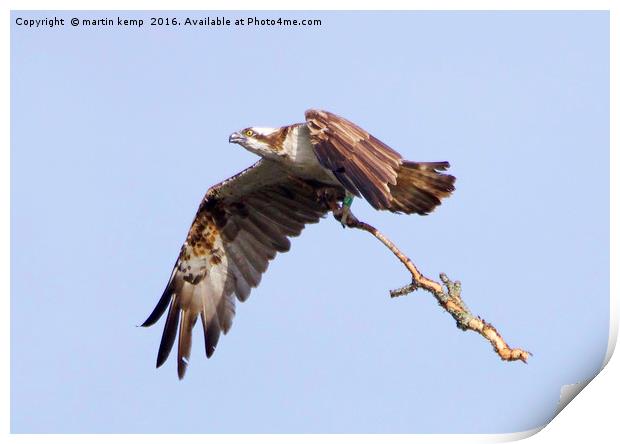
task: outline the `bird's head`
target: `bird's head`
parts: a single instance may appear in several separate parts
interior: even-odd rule
[[[271,158],[277,158],[282,150],[281,128],[268,128],[250,127],[237,132],[232,133],[229,137],[229,143],[235,143],[240,145],[246,149],[262,157]]]

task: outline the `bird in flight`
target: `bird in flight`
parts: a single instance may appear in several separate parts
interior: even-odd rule
[[[179,330],[177,369],[179,380],[184,377],[189,360],[192,343],[192,330],[200,315],[203,327],[205,348],[208,359],[213,354],[221,334],[229,332],[235,312],[235,298],[242,302],[246,300],[277,253],[290,250],[290,237],[298,236],[306,224],[318,222],[330,210],[344,225],[351,216],[349,209],[354,196],[362,197],[376,209],[398,213],[427,215],[454,190],[455,177],[442,172],[450,166],[448,162],[416,162],[404,160],[400,154],[355,124],[330,112],[312,109],[305,112],[305,122],[277,128],[250,127],[231,134],[228,140],[260,156],[260,160],[245,170],[210,188],[201,203],[160,300],[142,326],[152,326],[168,310],[156,363],[158,368],[166,361],[174,345]]]

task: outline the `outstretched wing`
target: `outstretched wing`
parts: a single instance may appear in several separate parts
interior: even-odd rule
[[[191,350],[191,332],[199,315],[202,320],[207,358],[213,354],[221,333],[227,333],[231,326],[235,311],[235,298],[245,302],[252,288],[257,286],[271,259],[279,252],[287,252],[290,247],[289,237],[298,236],[306,224],[317,222],[329,209],[325,202],[317,198],[316,189],[329,186],[292,177],[273,161],[261,160],[248,169],[209,189],[198,210],[164,292],[152,313],[142,325],[149,326],[155,323],[169,306],[157,360],[157,368],[166,361],[175,342],[177,327],[179,331],[177,368],[179,378],[184,377]],[[339,200],[343,199],[343,190],[332,186],[334,195]]]
[[[427,214],[440,204],[440,200],[450,194],[454,189],[454,176],[439,173],[449,167],[449,162],[411,162],[403,160],[400,154],[355,124],[330,112],[310,109],[305,114],[311,143],[320,164],[331,171],[348,191],[358,196],[362,195],[375,209],[397,212]]]

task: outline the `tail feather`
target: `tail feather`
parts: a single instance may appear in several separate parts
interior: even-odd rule
[[[414,213],[425,215],[433,211],[435,207],[441,204],[441,199],[449,196],[454,190],[455,176],[439,172],[444,171],[450,166],[448,162],[416,162],[404,161],[399,169],[396,184],[389,186],[392,197],[390,211],[409,214]]]

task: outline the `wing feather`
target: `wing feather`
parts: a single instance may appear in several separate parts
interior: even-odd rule
[[[277,225],[289,236],[295,236],[299,234],[305,225],[300,221],[292,218],[287,212],[288,210],[284,208],[279,208],[279,206],[271,204],[268,201],[256,199],[248,199],[248,201],[253,207],[253,209],[271,220],[273,224]]]
[[[251,264],[248,258],[244,256],[243,251],[234,243],[229,243],[227,248],[226,253],[229,258],[240,272],[243,278],[251,288],[258,286],[260,282],[260,275]]]
[[[277,251],[283,251],[281,247],[270,237],[268,233],[261,229],[253,222],[251,218],[248,217],[243,219],[238,220],[237,222],[242,231],[249,233],[252,239],[254,239],[259,242],[265,247],[269,249],[274,249]]]
[[[307,124],[310,132],[310,138],[320,163],[331,170],[347,189],[354,194],[361,193],[367,201],[377,209],[388,209],[390,205],[390,194],[387,183],[395,184],[401,159],[399,154],[361,128],[345,119],[329,112],[316,110],[307,110],[306,115]]]
[[[191,331],[197,320],[197,313],[185,310],[181,312],[181,318],[179,332],[179,348],[177,362],[179,378],[183,378],[190,358],[192,342],[192,336]]]
[[[161,317],[170,303],[173,293],[174,288],[172,284],[172,280],[177,270],[176,264],[175,267],[167,285],[166,285],[165,289],[156,306],[148,318],[143,322],[142,327],[147,327],[152,325],[158,321]]]
[[[306,110],[306,123],[310,136],[310,141],[320,164],[331,171],[344,187],[352,194],[363,197],[376,209],[410,213],[427,214],[440,204],[440,199],[450,194],[454,189],[455,177],[439,173],[450,165],[446,162],[435,162],[417,163],[403,160],[400,154],[372,135],[353,123],[336,115],[323,110]]]
[[[224,334],[228,332],[232,325],[232,321],[234,317],[235,313],[235,301],[234,296],[230,295],[221,299],[217,307],[217,316],[221,327]]]
[[[237,297],[239,301],[244,302],[248,298],[251,291],[251,287],[236,263],[229,254],[229,259],[228,266],[229,272],[233,275],[233,279],[235,288],[234,292]]]
[[[227,333],[231,327],[235,312],[235,297],[242,302],[247,299],[252,289],[258,285],[271,260],[279,253],[290,250],[290,237],[299,235],[306,224],[317,222],[330,208],[316,196],[317,187],[331,187],[340,201],[345,196],[342,187],[290,178],[287,172],[272,161],[261,160],[252,167],[210,189],[200,205],[167,286],[155,308],[142,326],[149,326],[155,323],[169,306],[156,365],[161,366],[169,356],[179,330],[177,370],[180,379],[185,375],[190,356],[192,343],[191,333],[199,315],[203,326],[206,356],[212,357],[222,332]]]
[[[248,219],[262,232],[270,238],[275,248],[280,252],[285,252],[290,250],[290,241],[282,231],[277,228],[272,221],[266,218],[258,212],[255,211],[248,215]]]
[[[180,309],[177,297],[173,297],[164,328],[160,345],[157,358],[156,366],[159,367],[166,361],[174,344],[179,321]]]

